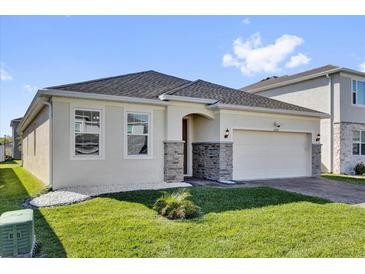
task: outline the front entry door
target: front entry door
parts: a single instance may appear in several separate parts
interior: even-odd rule
[[[184,151],[183,149],[184,157],[184,174],[187,174],[187,147],[188,137],[187,139],[188,134],[187,132],[188,128],[187,125],[188,121],[187,119],[183,119],[182,130],[182,139],[184,142]]]

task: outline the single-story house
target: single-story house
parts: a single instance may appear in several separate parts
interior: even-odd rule
[[[23,166],[54,189],[78,185],[85,186],[183,181],[185,175],[220,181],[316,176],[320,176],[321,146],[319,141],[320,119],[329,115],[317,111],[201,80],[191,81],[153,71],[145,71],[125,75],[51,87],[39,90],[35,96],[18,127],[18,131],[22,138]]]

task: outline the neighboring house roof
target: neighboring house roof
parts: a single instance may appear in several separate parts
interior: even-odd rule
[[[278,77],[277,76],[269,77],[260,81],[244,87],[240,88],[240,90],[245,91],[249,91],[258,89],[269,86],[275,84],[285,82],[302,78],[306,76],[309,76],[320,73],[328,72],[339,68],[338,66],[331,65],[327,65],[325,66],[324,66],[309,70],[295,74],[291,75],[286,75]]]
[[[22,119],[24,117],[19,117],[21,118],[18,118],[11,120],[10,125],[10,127],[13,127],[15,125],[19,124],[19,123]]]
[[[309,80],[314,78],[321,77],[335,73],[341,72],[345,72],[362,76],[365,76],[365,73],[358,71],[342,67],[331,65],[324,66],[309,70],[299,73],[290,75],[286,75],[278,77],[276,76],[269,77],[260,81],[247,86],[241,88],[240,90],[247,92],[254,93],[287,85],[297,83],[302,81]]]
[[[200,80],[192,81],[187,80],[168,75],[154,71],[146,71],[142,72],[107,78],[65,85],[50,87],[46,89],[72,91],[87,93],[94,93],[108,95],[112,95],[143,98],[146,99],[154,99],[158,100],[158,97],[163,94],[196,98],[213,99],[225,104],[239,105],[253,107],[286,110],[312,112],[316,111],[264,97],[243,92],[239,90]]]

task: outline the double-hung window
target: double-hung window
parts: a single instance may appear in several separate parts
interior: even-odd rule
[[[134,112],[126,111],[126,141],[125,148],[127,157],[136,158],[146,158],[151,156],[151,113],[143,112]]]
[[[365,131],[353,131],[353,155],[365,155]]]
[[[72,149],[74,158],[101,158],[101,117],[102,113],[101,110],[89,109],[73,108],[73,145]]]
[[[361,105],[365,105],[365,82],[363,81],[353,80],[352,83],[352,103],[355,104]]]

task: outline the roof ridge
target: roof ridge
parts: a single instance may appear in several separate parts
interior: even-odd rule
[[[88,80],[79,82],[75,82],[66,84],[59,85],[47,87],[45,88],[48,89],[54,88],[54,89],[72,85],[80,84],[93,83],[101,81],[113,79],[122,77],[126,76],[130,76],[134,75],[136,76],[150,72],[156,72],[152,70],[145,70],[147,71],[143,71],[137,72],[124,74],[115,76],[100,78],[92,80]],[[128,82],[131,80],[132,80],[136,78],[133,78],[126,82]]]
[[[169,91],[168,91],[163,94],[172,95],[178,91],[182,89],[190,86],[194,84],[198,81],[200,80],[198,79],[199,80],[190,81],[189,83],[185,83],[178,86],[174,88]],[[187,81],[189,81],[188,79]]]

